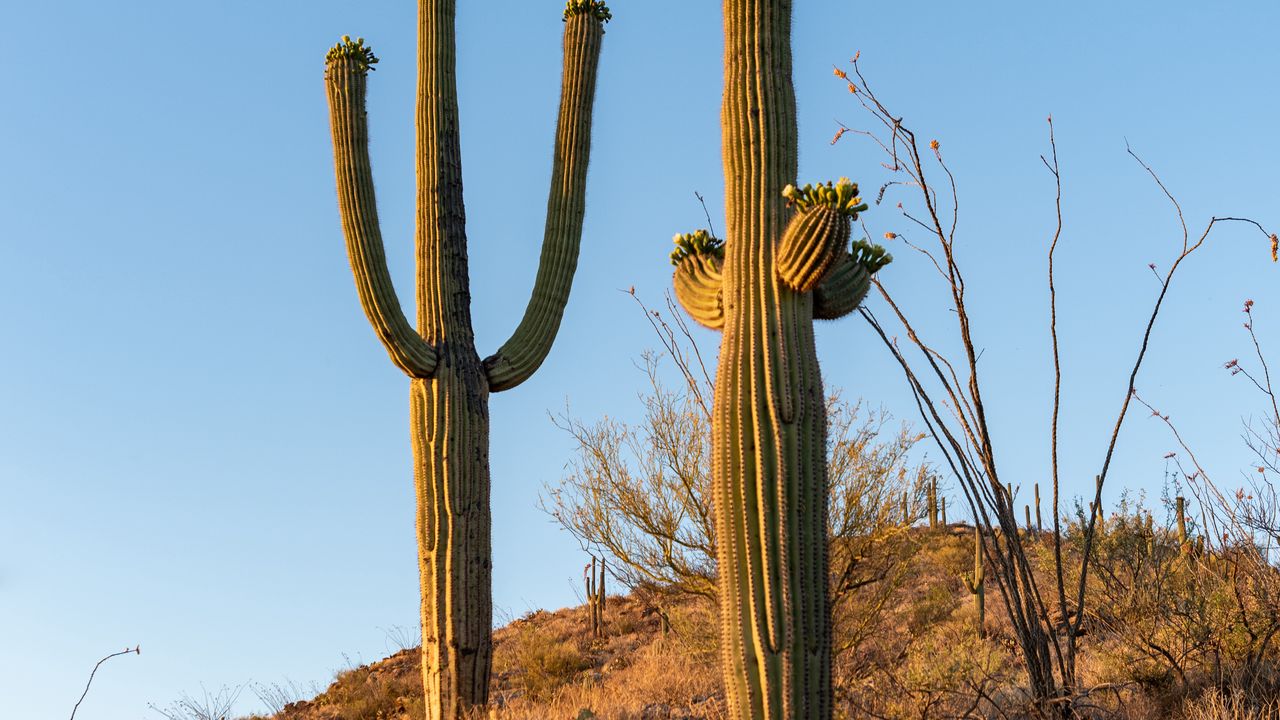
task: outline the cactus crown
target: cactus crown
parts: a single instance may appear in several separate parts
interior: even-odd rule
[[[893,258],[884,247],[864,239],[852,242],[851,254],[854,262],[861,266],[869,276],[885,266],[892,262]]]
[[[348,36],[344,35],[341,41],[329,50],[326,56],[326,64],[329,65],[343,59],[353,60],[359,73],[377,69],[372,66],[380,61],[373,52],[370,46],[365,45],[364,38],[358,38],[354,41]]]
[[[677,248],[671,252],[670,257],[672,265],[677,265],[686,258],[695,255],[711,255],[718,258],[724,258],[724,241],[713,236],[707,230],[698,230],[693,233],[677,234],[672,239]]]
[[[588,13],[592,14],[597,20],[603,23],[607,23],[612,17],[611,12],[607,6],[605,0],[567,0],[563,16],[566,21],[573,15]]]
[[[803,212],[813,207],[829,207],[856,220],[859,213],[865,211],[868,207],[859,196],[858,185],[847,178],[842,177],[834,185],[830,182],[816,185],[807,184],[799,189],[792,185],[787,185],[781,193],[787,198],[788,204]]]

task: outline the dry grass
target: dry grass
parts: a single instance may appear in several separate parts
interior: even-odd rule
[[[975,602],[959,578],[972,564],[972,529],[957,525],[940,531],[913,530],[904,573],[889,581],[893,586],[854,594],[837,606],[837,647],[856,635],[857,641],[837,652],[834,667],[838,719],[1031,718],[1020,661],[998,593],[988,587],[985,638],[978,635]],[[513,720],[721,720],[726,717],[717,666],[717,624],[712,606],[703,600],[663,601],[671,629],[664,636],[654,600],[634,596],[608,598],[604,639],[592,639],[585,607],[534,612],[496,631],[492,719]],[[1222,638],[1219,666],[1187,661],[1184,679],[1136,649],[1136,635],[1149,628],[1132,628],[1115,612],[1088,621],[1089,634],[1082,638],[1080,677],[1087,689],[1076,703],[1082,717],[1124,720],[1280,720],[1280,673],[1264,663],[1244,677],[1227,651],[1235,640],[1230,627],[1214,629]],[[292,704],[274,720],[406,720],[423,716],[417,651],[411,648],[376,663],[342,673],[330,688],[309,702]],[[1038,543],[1032,554],[1042,553],[1046,573],[1048,543]]]

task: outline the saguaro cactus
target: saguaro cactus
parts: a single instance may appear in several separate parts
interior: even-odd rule
[[[981,527],[976,525],[975,530],[974,571],[972,575],[961,575],[968,590],[975,598],[977,613],[977,629],[980,637],[985,637],[985,576]]]
[[[1177,528],[1177,535],[1180,548],[1183,552],[1187,552],[1189,548],[1187,528],[1186,525],[1185,498],[1178,495],[1175,499],[1175,508]]]
[[[422,668],[428,718],[452,720],[487,702],[491,664],[491,543],[488,395],[514,387],[530,377],[547,355],[558,330],[576,266],[583,222],[592,107],[604,23],[610,18],[603,1],[571,0],[564,12],[564,66],[548,209],[540,263],[531,300],[513,336],[493,355],[481,361],[473,342],[455,75],[454,0],[418,0],[417,198],[416,232],[417,288],[417,328],[404,317],[386,266],[370,166],[365,106],[367,75],[377,59],[363,41],[344,38],[327,56],[325,78],[330,111],[341,222],[361,304],[393,363],[410,377],[411,423],[422,600]]]
[[[587,599],[589,623],[593,638],[600,638],[604,637],[603,620],[606,603],[606,572],[605,561],[601,558],[597,566],[597,560],[593,555],[591,563],[584,568],[584,586]]]
[[[929,525],[930,529],[937,529],[939,522],[939,502],[937,490],[937,480],[935,476],[931,481],[927,487],[927,504]]]
[[[1037,532],[1043,532],[1044,529],[1042,520],[1041,507],[1040,491],[1038,482],[1034,484],[1034,499],[1035,503],[1036,525]]]
[[[881,248],[861,241],[849,246],[851,220],[865,207],[851,181],[796,188],[797,162],[796,105],[791,75],[790,0],[724,0],[724,90],[721,119],[727,226],[724,242],[696,234],[677,237],[675,288],[682,306],[701,324],[723,330],[713,412],[713,482],[717,532],[722,664],[730,716],[739,720],[831,718],[831,647],[827,565],[826,414],[813,333],[813,319],[834,319],[851,313],[866,295],[871,276],[890,259]]]

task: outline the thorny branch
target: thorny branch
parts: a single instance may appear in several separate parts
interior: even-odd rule
[[[1084,697],[1076,686],[1076,644],[1084,620],[1089,559],[1100,512],[1088,517],[1073,608],[1069,602],[1061,549],[1062,538],[1058,444],[1062,375],[1057,320],[1055,253],[1063,232],[1062,181],[1052,117],[1049,121],[1049,157],[1040,157],[1054,179],[1056,221],[1048,249],[1049,325],[1054,366],[1051,450],[1057,612],[1066,636],[1065,648],[1060,642],[1020,538],[1012,497],[1000,481],[979,378],[977,352],[965,295],[965,279],[954,253],[960,206],[956,180],[935,139],[927,144],[932,163],[945,175],[946,208],[925,170],[930,166],[914,132],[878,98],[853,57],[851,74],[836,67],[835,74],[880,128],[871,131],[840,124],[833,145],[848,133],[869,139],[888,156],[882,167],[902,177],[884,183],[875,201],[879,206],[892,189],[915,189],[925,212],[920,216],[897,204],[904,220],[927,235],[934,250],[894,232],[884,233],[887,240],[899,239],[930,261],[948,289],[967,376],[962,380],[955,367],[937,347],[923,340],[890,291],[878,279],[874,283],[925,364],[923,377],[874,314],[864,308],[861,312],[901,367],[922,418],[959,483],[976,519],[988,529],[984,551],[996,567],[995,577],[1020,646],[1033,688],[1041,702],[1070,714],[1070,705]],[[1155,171],[1130,148],[1126,151],[1146,171],[1173,205],[1182,231],[1180,251],[1160,280],[1160,288],[1144,329],[1137,355],[1128,374],[1127,388],[1096,481],[1094,504],[1101,508],[1101,495],[1139,374],[1147,355],[1152,333],[1176,273],[1184,261],[1202,247],[1219,222],[1251,224],[1274,244],[1275,240],[1257,221],[1240,217],[1212,217],[1198,237],[1190,234],[1181,206]]]

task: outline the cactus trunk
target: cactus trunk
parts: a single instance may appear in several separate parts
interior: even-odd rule
[[[985,578],[982,535],[980,525],[975,525],[974,569],[972,576],[961,576],[967,589],[975,598],[977,618],[977,631],[980,637],[985,637]]]
[[[1175,500],[1175,508],[1177,528],[1177,533],[1179,545],[1183,552],[1188,551],[1188,537],[1186,525],[1185,500],[1182,496],[1177,496]]]
[[[724,0],[724,91],[721,116],[727,235],[723,241],[704,231],[677,235],[672,259],[677,300],[693,318],[707,327],[723,330],[712,420],[712,480],[716,526],[722,665],[730,717],[739,720],[828,720],[832,715],[830,610],[828,596],[826,412],[814,340],[813,321],[847,316],[864,299],[875,271],[892,260],[882,248],[860,240],[847,247],[850,223],[866,208],[851,181],[796,188],[797,156],[796,102],[791,77],[790,0]],[[904,523],[910,524],[907,496],[902,497]]]
[[[929,525],[930,529],[936,529],[939,520],[938,505],[937,480],[935,476],[930,482],[927,489],[927,501]]]
[[[1035,482],[1034,489],[1035,510],[1036,518],[1036,526],[1037,532],[1043,533],[1044,529],[1042,519],[1041,508],[1041,504],[1039,484]]]
[[[774,250],[790,218],[781,192],[797,175],[796,105],[791,79],[790,3],[776,0],[726,0],[722,127],[728,239],[723,270],[724,330],[715,389],[713,468],[717,528],[722,667],[732,719],[831,718],[831,640],[827,585],[825,412],[813,333],[812,295],[790,290],[775,275]]]
[[[374,195],[365,109],[367,74],[377,60],[363,42],[346,39],[328,53],[325,75],[333,135],[340,215],[361,305],[394,364],[410,376],[411,436],[417,509],[416,524],[421,587],[422,673],[427,717],[433,720],[456,720],[487,704],[492,656],[491,543],[488,394],[514,387],[532,374],[545,357],[556,334],[576,265],[583,220],[592,105],[604,21],[609,17],[603,3],[578,0],[565,13],[564,74],[543,250],[532,299],[517,330],[496,354],[482,362],[475,346],[472,326],[455,77],[454,0],[418,0],[418,80],[416,173],[418,188],[416,224],[416,330],[403,315],[387,270]]]

